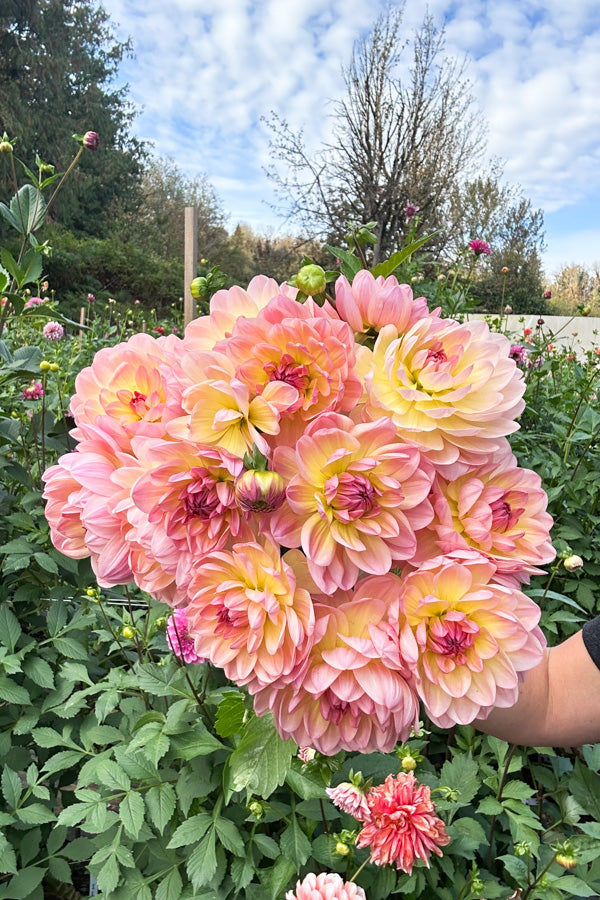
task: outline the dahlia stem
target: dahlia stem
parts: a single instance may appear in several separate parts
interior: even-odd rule
[[[357,870],[350,880],[350,882],[354,882],[359,875],[369,862],[371,858],[367,858],[361,865]]]

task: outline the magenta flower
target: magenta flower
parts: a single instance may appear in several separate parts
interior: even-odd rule
[[[516,345],[511,345],[509,353],[510,358],[514,359],[517,364],[524,366],[527,364],[529,357],[527,349],[523,345],[519,344],[514,344]]]
[[[35,296],[37,297],[30,297],[25,304],[24,309],[33,308],[46,302],[46,298],[42,298]]]
[[[58,341],[62,339],[64,335],[64,329],[62,325],[55,321],[48,321],[43,328],[43,335],[47,340],[54,341]]]
[[[288,891],[285,896],[285,900],[367,900],[363,889],[352,882],[346,882],[342,880],[341,876],[335,873],[322,873],[318,875],[310,873],[305,876],[302,882],[298,881],[296,885],[295,891]]]
[[[189,664],[197,664],[206,661],[196,653],[195,648],[194,640],[190,633],[188,628],[187,615],[185,609],[181,608],[174,610],[172,615],[169,619],[167,626],[167,641],[173,653],[178,657],[182,659]]]
[[[468,246],[473,252],[476,256],[492,254],[491,246],[485,241],[481,239],[474,239],[469,242]]]
[[[87,298],[88,303],[93,304],[95,301],[95,295],[92,293],[88,293]]]
[[[82,142],[83,146],[88,149],[92,151],[97,151],[99,147],[99,143],[100,141],[99,136],[96,132],[88,131],[83,135]]]
[[[404,208],[404,213],[407,219],[414,217],[419,210],[419,206],[414,204],[410,203]]]
[[[28,400],[38,400],[43,396],[44,392],[43,387],[41,382],[37,382],[33,378],[29,386],[25,387],[21,393],[21,399]]]
[[[391,864],[410,875],[415,859],[422,859],[429,869],[429,858],[432,853],[442,856],[441,848],[450,842],[443,822],[435,814],[435,807],[431,800],[429,787],[417,783],[413,773],[399,773],[395,778],[389,774],[384,784],[371,788],[365,799],[370,813],[356,841],[358,847],[370,847],[370,861],[379,866]]]

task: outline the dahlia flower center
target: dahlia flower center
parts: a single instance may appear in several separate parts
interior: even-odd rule
[[[473,644],[479,630],[478,626],[461,616],[459,620],[442,617],[435,619],[430,623],[428,639],[428,650],[445,657],[451,657],[457,665],[464,665],[467,661],[466,652]]]
[[[200,479],[187,486],[183,496],[183,505],[185,509],[185,520],[186,522],[193,518],[209,519],[220,513],[222,509],[221,502],[216,489],[216,484],[213,479],[200,478]]]
[[[490,504],[490,509],[492,513],[492,529],[497,532],[505,532],[514,526],[525,509],[513,509],[508,501],[503,497]]]
[[[448,360],[448,358],[443,348],[437,346],[437,349],[432,348],[428,353],[426,361],[426,365],[431,365],[437,370],[439,366]]]
[[[330,690],[326,690],[321,699],[321,714],[326,721],[329,721],[336,725],[340,725],[345,717],[350,717],[355,723],[361,717],[355,706],[348,702],[340,699],[337,695],[333,694]]]
[[[329,478],[325,484],[324,489],[326,501],[337,512],[337,517],[343,521],[349,521],[372,515],[376,515],[379,511],[379,505],[376,499],[380,494],[369,479],[363,475],[345,472],[340,475]]]
[[[290,354],[285,353],[281,358],[279,363],[271,362],[266,363],[263,367],[270,381],[279,381],[284,382],[295,388],[301,393],[305,391],[309,386],[310,380],[309,372],[307,366],[298,364],[294,360]]]
[[[146,395],[136,390],[132,394],[131,398],[129,401],[129,406],[136,415],[143,417],[147,411],[147,407],[146,403],[147,395]]]

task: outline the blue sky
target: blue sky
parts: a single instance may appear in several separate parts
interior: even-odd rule
[[[264,202],[274,198],[262,167],[268,164],[268,132],[260,118],[273,110],[296,128],[302,128],[315,147],[326,135],[331,102],[343,95],[341,67],[349,58],[354,40],[368,33],[387,0],[169,0],[102,0],[120,38],[132,37],[135,57],[124,62],[119,78],[129,84],[131,98],[142,110],[134,128],[139,136],[153,142],[157,156],[171,156],[187,176],[206,174],[222,200],[232,228],[239,220],[275,235],[289,230]],[[506,180],[520,185],[535,207],[544,209],[547,249],[543,260],[549,276],[564,263],[600,264],[600,4],[595,0],[528,0],[430,0],[428,7],[437,24],[446,24],[446,55],[468,58],[473,91],[488,125],[488,153],[504,160]],[[423,20],[422,0],[407,0],[404,16],[407,40]]]

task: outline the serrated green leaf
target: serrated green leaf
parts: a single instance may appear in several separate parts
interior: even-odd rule
[[[36,867],[27,867],[19,872],[11,878],[7,888],[4,888],[4,897],[17,898],[23,900],[31,896],[41,883],[46,873],[46,868]]]
[[[597,888],[593,888],[580,878],[574,875],[567,874],[552,882],[552,886],[571,895],[579,900],[579,898],[598,897],[598,892]]]
[[[44,222],[46,213],[46,203],[41,192],[30,184],[24,184],[10,201],[10,211],[15,220],[15,228],[24,236],[34,231]]]
[[[7,874],[16,874],[17,870],[17,864],[15,850],[6,837],[1,831],[0,834],[0,873]]]
[[[57,651],[67,658],[78,660],[88,660],[88,652],[84,645],[74,638],[70,637],[57,636],[53,638],[53,644]]]
[[[283,856],[295,863],[297,869],[301,868],[310,856],[311,850],[310,842],[301,828],[295,815],[292,815],[289,824],[282,833],[280,840],[280,846]]]
[[[456,819],[447,827],[447,831],[452,840],[448,851],[455,855],[460,855],[470,859],[474,857],[474,852],[480,845],[485,844],[487,840],[486,835],[481,825],[475,819],[465,817]]]
[[[580,760],[576,760],[572,776],[569,780],[569,790],[575,799],[596,821],[600,821],[600,776],[582,764]]]
[[[183,883],[178,868],[173,868],[161,881],[157,888],[155,896],[155,900],[180,900],[183,887]]]
[[[226,738],[238,733],[242,730],[244,718],[246,712],[243,694],[229,692],[224,695],[223,699],[219,704],[216,717],[215,730],[220,737]]]
[[[186,868],[189,877],[195,890],[203,886],[210,884],[217,870],[216,843],[215,838],[215,830],[212,826],[197,847],[192,852],[188,860]]]
[[[56,562],[49,554],[40,551],[35,553],[33,557],[38,564],[43,570],[53,574],[58,574],[58,567]]]
[[[213,822],[212,816],[207,813],[200,813],[185,820],[176,830],[167,846],[167,849],[173,849],[195,843],[203,837]]]
[[[120,817],[126,832],[133,840],[137,839],[144,820],[145,810],[144,802],[140,794],[136,791],[129,791],[120,803],[119,810]]]
[[[326,799],[327,795],[322,780],[317,776],[308,775],[295,767],[295,761],[292,759],[292,766],[288,771],[286,778],[286,782],[293,791],[304,800],[315,799]]]
[[[68,884],[72,882],[71,868],[66,860],[61,857],[55,856],[49,858],[48,865],[50,874],[58,881],[64,884]]]
[[[502,789],[502,799],[516,799],[524,800],[533,796],[537,792],[524,782],[519,780],[508,780],[504,785]]]
[[[296,869],[294,863],[284,857],[279,857],[275,863],[262,877],[263,884],[267,890],[269,900],[279,900],[284,894],[285,889],[289,884],[290,881],[296,873]]]
[[[12,809],[15,809],[21,796],[23,789],[19,775],[7,765],[5,765],[2,772],[1,782],[2,792],[7,803]]]
[[[55,815],[49,808],[40,803],[33,803],[16,810],[17,817],[24,823],[33,825],[44,824],[55,820]]]
[[[361,260],[348,251],[341,248],[336,248],[325,243],[324,249],[333,254],[336,258],[340,260],[340,269],[343,274],[351,284],[354,277],[362,267]]]
[[[345,870],[347,865],[347,860],[336,852],[337,839],[331,834],[321,834],[312,843],[311,853],[315,860],[327,869],[334,871],[341,872]]]
[[[146,793],[145,800],[151,822],[154,826],[161,834],[171,818],[175,809],[176,803],[176,798],[174,788],[169,784],[163,783],[163,784],[151,787]]]
[[[129,777],[119,764],[109,759],[101,759],[98,764],[95,770],[97,780],[108,789],[128,791],[132,785]]]
[[[186,761],[192,760],[197,757],[206,756],[219,750],[226,749],[224,745],[208,731],[202,723],[199,721],[196,727],[188,732],[175,736],[171,739],[174,752],[180,758]]]
[[[254,864],[252,856],[249,854],[243,858],[238,857],[232,861],[230,867],[232,880],[238,891],[243,890],[252,880],[254,876]]]
[[[62,601],[58,600],[52,603],[48,610],[46,618],[48,631],[50,636],[54,637],[65,627],[67,620],[67,611],[66,607]]]
[[[403,262],[411,257],[417,250],[439,232],[433,232],[417,240],[395,252],[389,259],[375,267],[371,271],[375,278],[381,276],[387,277],[393,273]]]
[[[228,762],[232,789],[236,791],[247,790],[266,799],[285,781],[295,747],[293,741],[283,741],[275,729],[272,716],[270,714],[251,719],[238,746],[231,755]]]
[[[54,674],[48,662],[40,657],[33,656],[29,656],[23,664],[23,671],[33,682],[43,688],[54,689]]]
[[[62,735],[54,729],[44,726],[33,729],[32,735],[37,745],[44,748],[62,747],[66,747],[74,749],[77,745],[69,738]]]
[[[18,620],[5,602],[0,605],[0,642],[9,649],[11,653],[14,651],[18,640],[22,632],[22,630]]]
[[[97,873],[96,878],[99,889],[105,894],[110,894],[117,886],[119,879],[119,868],[116,857],[113,852]]]
[[[244,841],[236,825],[230,820],[223,817],[218,817],[215,821],[215,826],[218,838],[225,849],[233,853],[237,856],[244,857],[246,852]]]
[[[276,841],[272,838],[259,832],[254,835],[253,842],[263,855],[270,859],[277,859],[280,855],[280,851],[279,846]]]

